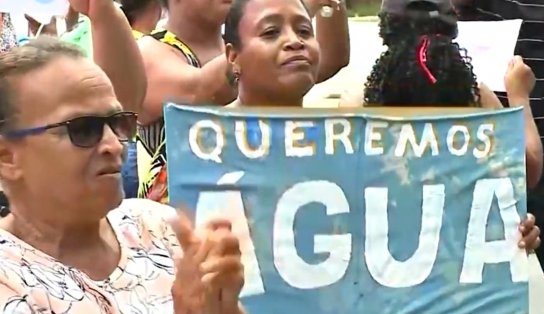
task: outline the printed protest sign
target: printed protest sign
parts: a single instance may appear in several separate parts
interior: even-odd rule
[[[528,313],[527,255],[516,246],[519,239],[517,227],[526,210],[523,116],[521,109],[507,109],[499,111],[428,109],[363,109],[359,111],[319,110],[306,109],[280,113],[274,110],[256,109],[251,111],[223,108],[188,107],[168,105],[165,110],[170,201],[175,205],[183,204],[195,210],[197,225],[220,213],[232,217],[233,231],[241,237],[246,280],[242,295],[249,313],[271,314],[286,313],[315,314],[437,314],[488,313],[501,314]]]

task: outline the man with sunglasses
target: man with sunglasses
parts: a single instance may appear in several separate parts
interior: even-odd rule
[[[178,219],[173,208],[146,200],[124,201],[120,171],[124,156],[124,143],[130,141],[136,134],[136,114],[123,111],[106,74],[75,47],[49,37],[41,37],[0,56],[0,179],[10,203],[10,214],[0,220],[0,313],[134,313],[178,314],[197,313],[223,314],[244,313],[238,303],[238,297],[243,284],[243,271],[238,240],[231,234],[229,221],[219,220],[211,222],[197,234],[183,214]]]

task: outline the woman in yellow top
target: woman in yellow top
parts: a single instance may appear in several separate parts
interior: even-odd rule
[[[147,34],[149,34],[156,26],[161,17],[162,12],[162,8],[158,0],[120,0],[121,8],[126,16],[132,28],[132,32],[135,39],[138,40]],[[124,189],[126,198],[135,198],[137,195],[139,183],[137,160],[137,145],[135,141],[128,144],[128,150],[127,159],[124,164],[122,171]]]

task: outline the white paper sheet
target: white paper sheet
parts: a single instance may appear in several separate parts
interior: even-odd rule
[[[504,77],[509,63],[514,55],[514,51],[522,22],[522,20],[517,20],[495,21],[489,22],[458,22],[459,35],[456,41],[461,47],[466,49],[471,58],[475,73],[479,82],[484,82],[492,91],[505,91],[504,82]]]
[[[67,0],[0,0],[0,12],[5,12],[19,14],[28,14],[36,18],[36,17],[40,18],[40,22],[44,19],[48,24],[52,16],[59,15],[63,16],[67,13],[69,5]]]

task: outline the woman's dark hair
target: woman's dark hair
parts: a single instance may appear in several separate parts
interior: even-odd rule
[[[479,90],[470,59],[466,54],[466,50],[452,41],[457,35],[457,24],[450,21],[446,21],[438,17],[429,17],[399,16],[386,13],[380,13],[380,35],[388,48],[376,62],[366,82],[364,101],[369,105],[445,106],[474,106],[479,104]]]
[[[229,43],[236,48],[240,48],[241,45],[239,33],[239,25],[244,14],[245,6],[251,0],[235,0],[232,4],[226,19],[224,29],[224,40],[225,44]]]
[[[151,4],[155,2],[160,1],[162,6],[162,1],[158,0],[119,0],[120,5],[121,3],[121,8],[128,20],[130,25],[132,25],[139,14],[146,8]]]

